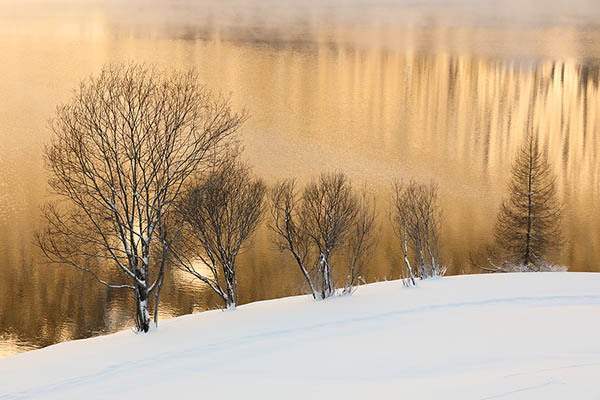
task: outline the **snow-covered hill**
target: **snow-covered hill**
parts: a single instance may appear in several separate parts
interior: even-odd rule
[[[305,296],[256,303],[240,307],[235,311],[211,311],[164,321],[158,329],[145,336],[126,331],[111,335],[64,343],[0,360],[0,399],[170,399],[181,398],[230,399],[361,399],[378,398],[435,399],[600,399],[600,274],[576,273],[523,273],[517,274],[462,276],[419,282],[418,288],[404,288],[399,281],[362,285],[354,295],[316,302]]]

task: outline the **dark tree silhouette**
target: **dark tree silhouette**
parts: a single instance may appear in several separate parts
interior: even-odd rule
[[[46,165],[51,175],[49,183],[58,200],[45,207],[46,228],[38,234],[38,243],[51,262],[68,264],[89,273],[100,283],[109,287],[131,290],[136,300],[135,323],[139,331],[148,332],[150,322],[149,309],[150,295],[155,295],[154,316],[156,323],[160,290],[164,281],[165,266],[174,234],[167,235],[165,219],[189,178],[207,166],[208,154],[219,152],[224,140],[232,135],[244,120],[245,115],[234,113],[225,99],[214,96],[199,83],[196,73],[160,72],[150,68],[134,65],[110,65],[102,70],[99,76],[83,81],[69,104],[59,107],[52,123],[54,134],[51,144],[45,148]]]
[[[527,270],[545,262],[545,258],[550,251],[558,249],[562,243],[561,228],[561,210],[556,191],[556,178],[548,161],[546,153],[540,148],[536,136],[528,135],[523,145],[518,151],[512,167],[512,177],[509,187],[509,198],[504,200],[497,218],[494,234],[498,246],[506,252],[507,261],[511,263],[521,265]]]
[[[266,187],[261,179],[253,178],[249,167],[237,159],[237,155],[231,154],[223,160],[219,160],[207,176],[199,179],[190,186],[177,208],[179,216],[184,222],[185,229],[174,247],[174,265],[204,282],[221,298],[225,307],[232,308],[236,307],[238,295],[237,268],[236,260],[238,255],[248,244],[248,240],[255,231],[262,217]]]
[[[294,181],[285,181],[276,185],[270,194],[270,208],[273,219],[269,227],[275,233],[274,240],[282,251],[289,251],[293,256],[307,282],[313,298],[320,299],[334,295],[336,287],[333,275],[334,266],[343,263],[342,259],[333,261],[334,256],[345,250],[347,255],[346,280],[343,293],[351,293],[358,280],[362,269],[374,250],[376,242],[375,233],[375,206],[363,190],[362,197],[354,190],[348,177],[344,173],[321,174],[321,175],[305,187],[300,198],[296,192]]]

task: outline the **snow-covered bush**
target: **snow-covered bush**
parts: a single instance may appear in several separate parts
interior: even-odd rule
[[[489,259],[488,265],[480,267],[485,271],[492,272],[566,272],[568,269],[568,267],[555,264],[551,264],[545,261],[542,261],[534,264],[532,263],[529,264],[513,263],[505,261],[501,263],[496,263],[490,260]]]

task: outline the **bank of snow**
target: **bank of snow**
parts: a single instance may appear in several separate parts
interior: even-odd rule
[[[0,399],[56,399],[157,398],[169,400],[181,396],[185,398],[268,399],[345,398],[368,399],[372,397],[422,399],[598,399],[600,394],[600,274],[574,273],[526,273],[451,277],[420,282],[418,288],[404,288],[400,282],[384,282],[360,287],[354,295],[316,302],[305,296],[256,303],[240,307],[234,312],[213,311],[164,321],[158,330],[142,336],[126,331],[102,337],[64,343],[0,360]]]

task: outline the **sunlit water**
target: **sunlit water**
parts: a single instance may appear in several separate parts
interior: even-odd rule
[[[452,273],[472,272],[467,259],[470,251],[491,240],[491,229],[509,177],[510,162],[527,128],[537,130],[556,171],[565,217],[566,246],[555,261],[577,271],[600,271],[600,176],[599,151],[600,8],[594,0],[446,1],[273,1],[269,0],[141,2],[137,1],[0,1],[0,357],[65,340],[110,332],[131,326],[129,294],[105,290],[77,271],[43,265],[31,237],[39,221],[39,207],[47,197],[42,157],[43,146],[51,136],[46,124],[58,104],[68,100],[79,81],[110,61],[137,61],[179,68],[195,67],[209,87],[232,94],[233,103],[252,115],[242,131],[246,158],[268,182],[293,176],[303,182],[321,171],[344,170],[360,185],[365,184],[377,195],[382,231],[377,254],[365,275],[367,281],[398,278],[401,264],[397,246],[387,224],[389,186],[394,177],[438,181],[445,217],[443,256]],[[274,249],[264,228],[241,261],[240,294],[242,302],[302,293],[302,279],[292,260]],[[162,318],[213,308],[217,302],[207,289],[182,273],[172,272],[162,298]]]

